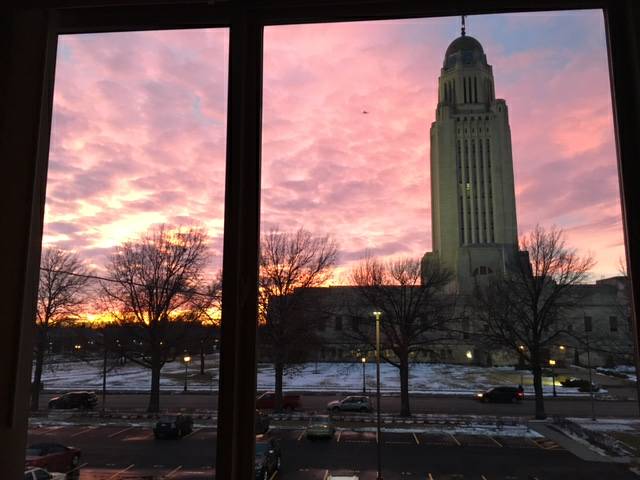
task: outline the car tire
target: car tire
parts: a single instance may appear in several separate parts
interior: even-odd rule
[[[340,411],[340,408],[336,406],[335,406],[330,409],[331,412],[336,413]]]

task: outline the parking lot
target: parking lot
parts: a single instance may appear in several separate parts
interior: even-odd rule
[[[385,479],[415,478],[427,479],[527,479],[576,478],[577,472],[581,472],[578,478],[637,478],[624,467],[605,463],[598,464],[581,461],[554,442],[543,438],[434,432],[385,432],[382,436],[382,460]],[[155,440],[149,426],[103,425],[79,426],[71,425],[32,427],[29,432],[29,443],[49,441],[75,446],[82,451],[79,480],[109,480],[202,479],[215,477],[215,450],[217,438],[215,427],[196,427],[192,433],[179,440]],[[327,441],[311,441],[306,438],[302,428],[283,430],[272,430],[265,436],[279,438],[282,451],[282,468],[277,477],[284,479],[326,479],[330,473],[352,471],[362,479],[375,478],[376,448],[377,437],[375,431],[338,430],[332,439]]]

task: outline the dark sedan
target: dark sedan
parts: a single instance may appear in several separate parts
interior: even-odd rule
[[[512,403],[521,402],[524,398],[524,391],[516,387],[494,387],[476,395],[476,399],[483,402],[504,403]]]
[[[68,472],[77,468],[79,464],[81,452],[77,448],[55,443],[38,443],[29,446],[26,451],[26,465],[32,467],[40,467],[50,471],[61,472]]]
[[[70,392],[51,398],[48,403],[49,409],[71,409],[75,408],[92,409],[97,405],[98,401],[97,395],[93,392],[81,391]]]
[[[192,432],[193,430],[193,420],[191,416],[178,414],[179,415],[167,415],[160,417],[153,429],[155,438],[157,439],[164,438],[180,438]]]

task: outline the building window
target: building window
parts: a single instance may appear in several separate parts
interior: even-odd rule
[[[356,317],[352,317],[351,320],[351,330],[354,331],[359,331],[359,319]]]
[[[335,319],[334,329],[337,331],[343,330],[342,329],[342,317],[340,316],[336,316]]]
[[[584,326],[585,332],[591,332],[592,330],[592,317],[588,316],[585,316],[584,319]]]
[[[617,317],[615,316],[610,316],[609,319],[610,332],[617,332],[618,330],[618,324]]]

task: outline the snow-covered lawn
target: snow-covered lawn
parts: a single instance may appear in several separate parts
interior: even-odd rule
[[[532,377],[529,372],[516,371],[511,367],[482,367],[446,364],[434,364],[417,363],[410,366],[410,393],[473,395],[492,386],[503,385],[515,386],[522,383],[527,394],[533,394]],[[358,392],[362,390],[362,365],[357,363],[307,363],[286,374],[284,380],[284,390],[321,392],[326,391]],[[44,373],[44,387],[50,390],[86,389],[98,390],[102,389],[102,362],[98,360],[93,362],[66,362],[46,367]],[[107,390],[144,391],[150,389],[150,371],[130,362],[109,372],[107,376]],[[218,365],[214,358],[207,358],[204,376],[200,374],[199,362],[197,356],[188,368],[188,391],[215,391],[218,387]],[[165,365],[161,373],[161,390],[166,391],[179,391],[183,389],[185,370],[183,362],[176,361]],[[381,364],[381,390],[386,393],[399,392],[399,374],[396,368],[387,364]],[[274,372],[271,364],[258,364],[257,390],[268,390],[274,388]],[[375,390],[375,364],[367,363],[365,374],[367,391]],[[556,379],[557,395],[585,395],[572,388],[563,388]],[[543,377],[545,394],[551,395],[552,385],[550,377]]]

